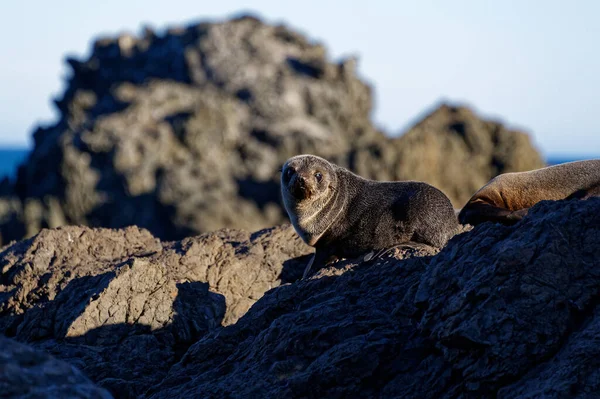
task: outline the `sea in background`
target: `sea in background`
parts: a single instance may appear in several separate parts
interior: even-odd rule
[[[9,177],[11,180],[15,178],[19,165],[26,161],[27,156],[29,152],[29,149],[23,148],[0,148],[0,180],[4,179],[4,177]],[[592,157],[579,157],[557,156],[549,156],[546,162],[550,165],[558,164],[583,159],[600,158],[600,156]]]
[[[26,161],[27,156],[30,150],[26,148],[0,148],[0,181],[4,179],[5,177],[9,177],[11,180],[15,178],[19,165]]]

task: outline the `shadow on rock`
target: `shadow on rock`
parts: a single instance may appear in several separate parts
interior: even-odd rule
[[[404,260],[383,259],[341,275],[305,280],[269,291],[236,324],[205,337],[191,346],[180,362],[172,367],[164,380],[146,394],[153,399],[179,397],[303,397],[408,397],[431,398],[484,397],[518,398],[551,397],[593,397],[600,389],[598,358],[600,267],[600,198],[591,200],[547,202],[536,205],[525,219],[511,227],[486,223],[456,237],[437,255]]]
[[[69,226],[56,229],[44,230],[31,239],[11,245],[0,252],[0,333],[44,350],[84,371],[94,382],[109,389],[118,397],[137,397],[164,377],[169,368],[180,359],[190,345],[221,326],[234,323],[268,290],[279,285],[284,260],[301,257],[311,250],[297,238],[291,226],[280,226],[251,234],[243,231],[223,230],[171,243],[162,243],[145,230],[134,227],[118,230]]]
[[[221,326],[226,310],[226,301],[224,296],[210,291],[208,283],[197,282],[177,283],[178,294],[173,304],[174,318],[171,329],[176,339],[174,347],[175,355],[179,358],[187,349],[191,344],[208,332]]]
[[[281,273],[278,278],[280,279],[282,284],[287,283],[292,283],[302,278],[304,270],[309,262],[313,255],[309,254],[310,255],[305,255],[284,261],[282,268]]]
[[[15,335],[22,341],[35,341],[47,338],[56,338],[60,339],[78,335],[87,328],[78,320],[84,313],[89,304],[98,299],[99,295],[108,287],[110,282],[115,276],[114,271],[92,276],[84,276],[71,280],[55,298],[39,298],[35,307],[26,312]],[[40,279],[40,284],[47,284],[51,277],[51,273],[46,273],[47,278]]]
[[[57,325],[66,326],[67,334],[31,341],[31,336],[17,335],[18,339],[26,342],[76,366],[93,379],[96,384],[109,390],[117,398],[137,398],[149,386],[162,379],[172,364],[176,363],[191,344],[213,329],[220,327],[225,311],[225,298],[221,295],[209,292],[208,284],[196,282],[176,284],[176,290],[168,292],[172,304],[164,297],[155,297],[156,289],[144,300],[151,305],[132,318],[125,314],[125,322],[116,322],[117,318],[113,317],[102,321],[102,325],[89,330],[90,325],[97,321],[89,316],[105,309],[111,314],[110,307],[104,305],[102,295],[94,294],[83,305],[71,310],[68,305],[62,308],[57,304],[58,310],[56,314],[69,314],[63,319],[57,318]],[[144,318],[143,312],[152,312],[157,304],[156,299],[162,301],[164,310],[168,312],[163,319],[165,323],[160,327]],[[91,280],[83,277],[81,281],[75,280],[70,285],[79,289]],[[23,324],[22,332],[32,328],[31,324]],[[61,295],[76,292],[72,288],[64,290]],[[123,308],[111,301],[117,313]],[[78,335],[75,331],[84,331],[80,326],[88,326],[84,333]],[[138,297],[132,296],[128,302],[136,301]],[[154,314],[154,320],[161,319],[160,315]],[[104,290],[110,291],[110,283]]]
[[[0,335],[0,390],[2,398],[34,398],[41,399],[68,398],[111,399],[112,397],[106,390],[100,388],[94,384],[78,370],[66,362],[58,360],[40,350],[35,350],[29,346],[4,337]]]

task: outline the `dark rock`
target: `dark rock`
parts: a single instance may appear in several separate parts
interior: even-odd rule
[[[35,350],[28,346],[0,336],[0,390],[2,398],[35,398],[39,399],[44,398],[84,399],[83,398],[106,399],[113,398],[107,391],[96,386],[76,368],[66,362],[60,361],[41,351]]]
[[[118,230],[67,227],[45,231],[30,239],[6,247],[0,255],[0,332],[71,363],[117,397],[336,397],[412,397],[435,398],[468,397],[592,397],[600,388],[598,369],[598,294],[600,287],[600,198],[583,201],[542,202],[534,207],[525,219],[512,227],[486,223],[453,238],[441,252],[423,245],[404,245],[377,256],[339,261],[307,280],[297,282],[310,252],[288,225],[251,234],[236,230],[224,230],[175,242],[161,242],[145,230],[134,227]]]
[[[242,315],[269,289],[299,277],[310,249],[298,238],[291,227],[283,226],[251,234],[241,231],[225,230],[170,243],[162,243],[145,230],[133,227],[122,230],[96,229],[69,226],[51,230],[43,230],[33,238],[6,247],[0,255],[0,333],[28,343],[76,366],[117,397],[136,397],[163,377],[171,365],[178,361],[192,343],[216,328],[233,323]]]
[[[226,227],[252,231],[286,221],[279,199],[278,170],[289,156],[312,152],[373,179],[417,179],[429,182],[448,194],[457,208],[464,204],[474,191],[498,173],[536,168],[544,165],[525,134],[508,130],[498,123],[482,120],[466,108],[442,106],[400,138],[389,138],[375,128],[370,118],[372,107],[371,88],[356,77],[354,58],[330,62],[324,47],[283,26],[269,26],[252,17],[242,17],[223,22],[198,24],[159,35],[147,30],[139,39],[128,35],[97,40],[87,60],[67,59],[72,72],[62,97],[56,101],[61,116],[54,125],[37,129],[34,134],[35,146],[12,189],[3,189],[0,201],[0,230],[3,244],[35,234],[42,228],[71,224],[118,228],[135,225],[148,229],[158,238],[171,240]]]
[[[438,398],[471,397],[593,397],[600,389],[598,357],[600,270],[600,199],[538,204],[523,221],[511,227],[487,223],[454,238],[438,255],[400,261],[388,258],[355,267],[338,276],[332,275],[280,287],[270,291],[234,325],[217,332],[211,332],[192,346],[179,363],[172,367],[164,381],[146,393],[152,398],[193,397],[401,397]]]

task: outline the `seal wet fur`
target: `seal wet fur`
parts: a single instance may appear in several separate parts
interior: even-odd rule
[[[507,173],[496,176],[474,194],[460,212],[458,216],[460,223],[475,225],[488,221],[511,225],[521,220],[532,206],[543,200],[584,199],[600,196],[600,160],[587,160],[566,163],[529,171],[521,172]]]
[[[454,209],[448,197],[438,189],[426,183],[413,181],[391,182],[379,182],[363,178],[322,158],[312,155],[299,155],[289,159],[282,168],[281,187],[284,206],[297,233],[307,244],[317,248],[304,273],[305,278],[313,265],[321,267],[331,259],[355,257],[370,251],[388,248],[407,242],[417,242],[440,248],[457,232],[458,224]]]

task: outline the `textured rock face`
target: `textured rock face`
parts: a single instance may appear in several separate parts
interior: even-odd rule
[[[192,345],[182,360],[172,368],[163,382],[148,393],[153,398],[203,396],[218,397],[410,397],[435,398],[476,397],[591,397],[600,390],[600,376],[598,372],[598,294],[600,286],[600,199],[579,202],[546,203],[536,207],[524,221],[513,227],[485,224],[455,238],[437,256],[397,261],[387,259],[342,274],[280,287],[266,294],[236,325],[209,335]]]
[[[171,243],[162,243],[145,230],[133,227],[122,230],[94,229],[79,227],[65,227],[53,230],[44,230],[34,238],[9,246],[0,255],[0,333],[29,343],[77,366],[100,385],[111,390],[116,397],[137,397],[147,388],[161,379],[171,365],[179,359],[190,344],[217,327],[235,322],[266,290],[298,277],[309,250],[296,236],[291,227],[285,226],[251,234],[240,231],[222,231]]]
[[[114,228],[135,225],[146,228],[161,239],[175,239],[227,227],[255,230],[286,221],[279,199],[278,170],[289,156],[312,152],[373,179],[421,179],[437,186],[449,195],[457,208],[461,206],[474,191],[498,173],[542,167],[542,161],[525,134],[504,129],[499,123],[481,120],[466,108],[441,106],[401,138],[390,139],[374,127],[370,119],[372,105],[371,88],[357,78],[353,58],[330,63],[324,47],[283,26],[268,26],[254,18],[246,17],[219,23],[204,23],[170,31],[160,37],[148,30],[140,37],[123,36],[98,40],[88,60],[67,60],[73,72],[62,98],[56,102],[62,117],[55,125],[38,129],[34,134],[35,146],[14,187],[0,190],[0,231],[4,243],[36,234],[41,228],[72,224]]]
[[[57,360],[42,351],[37,351],[27,346],[1,336],[0,337],[0,390],[2,398],[49,398],[82,399],[86,398],[93,399],[108,399],[113,398],[107,391],[96,386],[80,372],[71,365],[65,362]]]
[[[419,397],[428,398],[481,397],[593,397],[600,389],[598,361],[600,266],[600,200],[545,202],[535,207],[523,221],[511,227],[486,223],[453,238],[440,253],[424,245],[402,247],[366,263],[359,259],[340,261],[307,280],[294,282],[301,275],[309,251],[288,225],[251,234],[235,230],[226,230],[174,242],[160,242],[142,228],[116,230],[69,227],[43,231],[37,236],[5,248],[0,255],[0,332],[45,350],[81,369],[98,385],[109,389],[115,397],[294,397]]]
[[[536,169],[544,166],[540,156],[532,147],[529,137],[525,134],[509,130],[498,122],[479,118],[468,108],[443,105],[427,116],[396,141],[395,157],[389,166],[396,173],[391,177],[398,180],[408,179],[425,181],[443,190],[450,198],[456,208],[462,207],[475,192],[496,175],[503,173]]]

